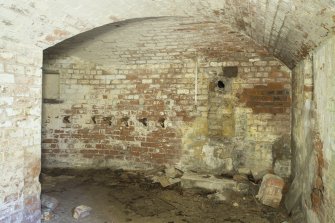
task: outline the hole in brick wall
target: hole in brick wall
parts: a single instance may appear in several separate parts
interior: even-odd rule
[[[165,128],[165,118],[160,118],[158,121],[161,127],[164,128]]]
[[[112,124],[112,117],[110,116],[106,117],[104,117],[103,120],[104,123],[109,125],[110,127]]]
[[[145,126],[149,125],[148,124],[147,122],[148,122],[147,118],[143,118],[138,120],[140,122]]]
[[[91,119],[95,125],[97,123],[96,120],[96,116],[92,116]]]
[[[63,117],[63,123],[70,123],[70,119],[69,121],[70,117],[71,116],[67,116]]]
[[[127,127],[129,127],[129,122],[128,124],[129,118],[130,117],[123,117],[121,120],[122,123]]]
[[[217,84],[218,88],[223,89],[225,88],[225,83],[224,82],[220,80],[220,82],[219,80]]]

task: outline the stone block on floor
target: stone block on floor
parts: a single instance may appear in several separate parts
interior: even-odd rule
[[[248,191],[248,184],[243,183],[239,183],[231,179],[227,179],[217,178],[216,177],[212,175],[208,175],[204,174],[205,175],[190,173],[184,173],[184,174],[181,178],[181,183],[182,187],[187,188],[200,188],[205,189],[211,191],[221,191],[230,190],[238,192],[243,192],[243,193]]]
[[[59,203],[57,199],[53,197],[43,194],[41,196],[41,204],[42,208],[45,208],[50,210],[51,211],[52,211],[57,207]]]
[[[92,208],[84,205],[79,205],[81,206],[78,206],[74,209],[73,216],[75,219],[79,219],[84,218],[90,215],[90,214],[92,210]]]
[[[278,208],[280,204],[282,197],[282,192],[284,185],[284,181],[281,177],[271,174],[266,174],[263,178],[258,194],[256,197],[265,205],[270,206],[274,208]]]

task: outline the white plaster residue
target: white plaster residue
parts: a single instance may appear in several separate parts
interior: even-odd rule
[[[203,159],[208,166],[214,169],[222,167],[225,167],[225,171],[226,170],[230,171],[233,170],[233,165],[232,160],[231,158],[221,159],[216,157],[214,153],[215,148],[211,146],[207,145],[204,145],[202,149],[202,153],[204,157]]]

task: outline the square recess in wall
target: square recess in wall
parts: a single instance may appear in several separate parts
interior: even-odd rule
[[[46,72],[44,73],[43,74],[43,80],[42,85],[43,85],[42,89],[43,101],[45,103],[57,103],[59,102],[60,94],[59,73],[60,72]]]
[[[238,67],[236,66],[228,66],[226,67],[222,67],[223,71],[223,75],[226,77],[237,77],[238,71]]]

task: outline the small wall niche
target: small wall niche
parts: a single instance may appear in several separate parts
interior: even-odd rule
[[[62,103],[62,101],[60,99],[60,86],[59,79],[60,81],[60,76],[58,71],[44,71],[43,74],[43,85],[42,89],[43,101],[45,103],[53,104]]]
[[[225,66],[227,67],[222,67],[223,72],[223,76],[230,78],[235,77],[237,77],[238,73],[238,67],[236,66]]]

